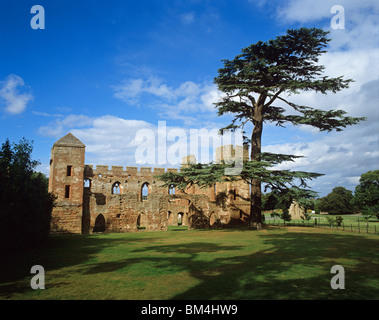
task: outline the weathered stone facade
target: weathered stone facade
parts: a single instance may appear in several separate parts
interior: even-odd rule
[[[112,166],[110,170],[108,166],[99,165],[95,167],[91,165],[85,165],[85,145],[70,133],[53,144],[51,152],[49,186],[49,191],[54,193],[57,197],[56,205],[53,209],[51,231],[55,233],[82,233],[86,234],[94,232],[125,232],[143,230],[165,231],[168,226],[179,225],[187,225],[190,229],[218,227],[229,225],[244,224],[249,214],[249,186],[242,181],[230,183],[217,183],[211,188],[200,188],[192,185],[185,193],[162,186],[163,182],[156,177],[166,171],[162,168],[132,167]],[[216,161],[227,160],[231,158],[247,156],[247,150],[240,146],[234,147],[230,145],[219,148],[216,153]],[[187,163],[196,161],[192,155],[184,159]],[[175,172],[179,169],[166,169]]]
[[[289,214],[290,214],[292,219],[300,219],[304,216],[305,212],[304,208],[301,207],[297,202],[293,201],[289,209]]]

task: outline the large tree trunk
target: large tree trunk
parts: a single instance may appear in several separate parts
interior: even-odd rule
[[[251,180],[250,209],[250,226],[259,229],[262,227],[261,199],[262,198],[261,187],[261,180],[256,178]],[[254,120],[254,127],[251,140],[251,152],[250,157],[251,161],[261,161],[260,153],[261,155],[261,141],[263,126],[262,108],[256,105],[255,110]]]

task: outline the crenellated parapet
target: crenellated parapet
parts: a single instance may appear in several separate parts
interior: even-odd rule
[[[160,175],[166,172],[178,172],[178,168],[172,168],[164,169],[166,168],[138,167],[134,167],[126,166],[128,167],[118,166],[111,166],[110,168],[106,165],[96,165],[98,166],[90,165],[85,165],[84,170],[84,178],[91,178],[97,176],[121,177],[124,178],[148,177]]]

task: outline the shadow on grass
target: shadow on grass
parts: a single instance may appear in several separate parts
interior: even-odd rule
[[[300,232],[288,232],[280,234],[260,234],[266,249],[256,251],[250,254],[243,254],[235,252],[244,248],[244,246],[226,245],[204,242],[193,242],[175,245],[155,245],[133,250],[132,253],[146,253],[146,257],[130,258],[117,261],[100,263],[86,270],[86,274],[91,274],[111,272],[137,264],[142,266],[146,263],[153,264],[157,274],[162,270],[170,270],[176,273],[187,272],[194,278],[201,280],[199,284],[171,298],[180,300],[195,299],[205,300],[218,299],[222,300],[265,299],[375,299],[379,296],[378,254],[377,249],[379,240],[372,240],[368,241],[363,238],[349,235]],[[331,290],[330,281],[334,275],[330,273],[331,267],[341,263],[346,269],[346,290]]]
[[[191,275],[202,280],[200,284],[174,297],[174,299],[195,299],[201,293],[201,299],[334,299],[377,299],[379,295],[379,261],[377,248],[379,241],[375,240],[365,241],[356,236],[319,233],[289,232],[281,234],[270,234],[262,235],[262,239],[269,249],[261,250],[248,255],[226,258],[219,258],[208,265],[204,264],[204,270],[212,269],[214,265],[223,267],[218,269],[219,274],[209,276],[203,272],[198,273],[191,269]],[[330,272],[332,265],[341,264],[346,268],[346,290],[331,290],[330,281],[333,276]]]
[[[149,241],[148,237],[128,237],[127,239],[105,238],[106,234],[93,235],[95,236],[81,235],[68,235],[50,236],[46,244],[26,251],[7,255],[0,265],[0,297],[3,293],[8,296],[13,293],[22,293],[25,291],[30,291],[30,283],[15,282],[27,276],[29,280],[35,275],[30,273],[32,266],[37,265],[43,266],[46,272],[49,272],[71,266],[78,265],[88,262],[91,258],[102,250],[120,243]],[[14,282],[8,285],[3,283]]]
[[[89,263],[80,271],[84,274],[104,274],[136,266],[142,278],[148,272],[155,276],[164,276],[170,273],[177,274],[187,273],[196,280],[196,285],[182,292],[173,294],[172,299],[212,300],[275,299],[377,299],[379,295],[379,267],[378,249],[379,240],[373,239],[367,240],[364,236],[301,231],[293,231],[289,229],[260,232],[251,231],[251,239],[258,242],[234,245],[225,241],[221,243],[213,242],[196,241],[196,233],[190,242],[173,244],[151,244],[150,238],[135,236],[125,239],[81,236],[59,237],[53,238],[48,247],[22,259],[34,259],[27,262],[19,260],[18,270],[8,270],[8,276],[13,275],[7,281],[30,274],[31,265],[40,264],[51,270],[85,263],[102,249],[126,242],[138,242],[138,248],[131,248],[127,257],[116,261],[94,262]],[[331,267],[336,264],[343,265],[346,273],[346,290],[331,290],[330,281],[334,275],[330,273]],[[0,291],[22,292],[25,288],[0,286]],[[149,271],[143,270],[144,265],[149,265]],[[141,247],[140,241],[146,242],[146,246]],[[172,283],[173,289],[177,283]]]

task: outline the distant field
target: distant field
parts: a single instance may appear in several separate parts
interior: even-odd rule
[[[189,231],[184,227],[175,227],[166,232],[152,232],[140,231],[135,233],[52,236],[45,247],[3,259],[0,269],[0,299],[71,299],[75,300],[90,299],[166,300],[171,299],[190,299],[201,300],[220,299],[224,300],[265,299],[379,299],[379,236],[373,235],[348,233],[315,228],[275,227],[259,231],[241,230],[199,230]],[[30,286],[30,268],[34,265],[42,265],[46,271],[45,290],[32,290]],[[345,268],[345,290],[334,290],[330,288],[331,267],[339,264]]]
[[[300,219],[292,219],[291,223],[299,224],[304,222],[307,224],[314,224],[316,223],[324,228],[329,226],[328,219],[326,218],[334,218],[340,215],[343,219],[341,226],[338,227],[338,229],[349,231],[375,234],[379,234],[379,219],[373,218],[366,220],[364,216],[360,214],[329,215],[321,214],[311,214],[311,220],[307,221]],[[283,223],[283,220],[277,217],[275,219],[270,216],[270,213],[265,213],[265,217],[267,224],[279,223]]]

